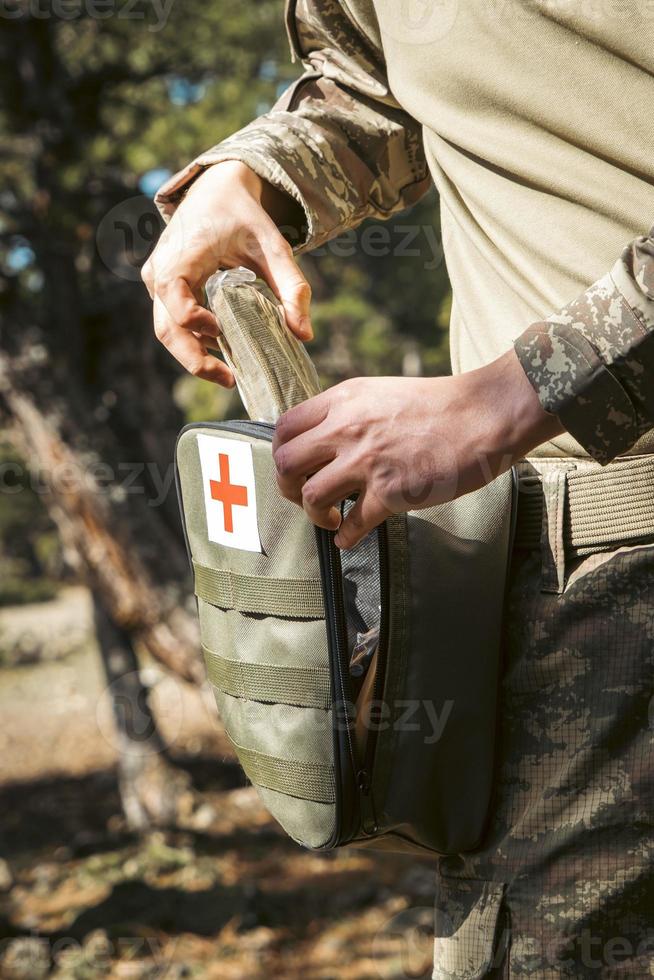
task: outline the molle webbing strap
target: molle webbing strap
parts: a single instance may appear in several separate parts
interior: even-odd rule
[[[654,538],[654,456],[648,457],[623,458],[600,469],[590,468],[583,465],[566,473],[566,493],[563,520],[563,541],[567,555],[581,555]],[[543,505],[542,476],[535,471],[529,473],[529,463],[520,465],[520,486],[515,547],[536,549],[540,546]],[[549,465],[547,460],[537,460],[537,466],[543,470]]]
[[[240,746],[230,738],[245,773],[252,783],[296,798],[329,804],[335,802],[335,782],[333,766],[285,759]]]
[[[209,681],[218,689],[231,696],[267,703],[277,703],[309,708],[329,709],[332,702],[329,668],[323,667],[300,667],[249,662],[225,658],[203,645]]]
[[[195,580],[195,595],[212,605],[241,612],[304,619],[324,619],[324,605],[320,579],[288,579],[246,575],[233,572],[228,569],[212,569],[193,560]]]

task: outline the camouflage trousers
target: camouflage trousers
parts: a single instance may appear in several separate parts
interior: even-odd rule
[[[563,977],[638,978],[654,976],[654,543],[618,545],[598,552],[559,558],[560,589],[543,590],[545,580],[552,577],[551,556],[539,548],[515,548],[509,585],[495,796],[490,824],[483,848],[471,855],[441,860],[437,877],[435,979],[468,980],[479,978],[534,977],[545,980]],[[548,463],[536,464],[545,473]]]

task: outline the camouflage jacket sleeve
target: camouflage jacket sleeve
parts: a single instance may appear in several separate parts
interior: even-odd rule
[[[628,451],[643,434],[654,427],[654,231],[653,227],[648,236],[639,237],[627,246],[611,272],[594,284],[580,297],[546,320],[530,326],[516,341],[515,347],[521,363],[544,408],[557,416],[568,432],[599,462],[606,463],[619,454]]]
[[[299,250],[313,248],[369,216],[386,217],[416,201],[428,188],[430,181],[424,155],[420,125],[401,109],[389,91],[379,41],[354,23],[339,0],[291,0],[287,4],[287,26],[293,52],[302,62],[306,71],[283,95],[272,110],[203,154],[165,183],[155,198],[164,217],[169,217],[192,180],[205,168],[220,161],[235,159],[244,162],[263,178],[292,196],[304,209],[307,228]]]

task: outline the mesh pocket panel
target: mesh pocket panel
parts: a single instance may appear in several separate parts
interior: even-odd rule
[[[379,541],[377,531],[373,530],[358,545],[341,553],[341,563],[345,598],[349,648],[352,652],[359,633],[363,634],[379,626],[380,612]],[[353,505],[354,501],[345,501],[344,512],[345,516]]]

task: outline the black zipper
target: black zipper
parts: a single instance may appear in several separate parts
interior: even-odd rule
[[[349,676],[349,656],[340,554],[334,543],[334,533],[321,528],[316,528],[317,539],[324,590],[325,608],[335,709],[333,713],[333,731],[337,810],[333,837],[326,846],[333,847],[347,843],[357,833],[359,820],[356,810],[356,760],[351,725],[350,709],[353,702]]]
[[[342,720],[346,727],[348,768],[343,770],[343,744],[338,754],[340,765],[341,787],[344,805],[339,828],[339,843],[343,843],[362,832],[367,835],[377,833],[378,826],[371,784],[378,734],[378,725],[368,733],[362,766],[358,766],[351,733],[349,715],[344,710]],[[351,703],[349,676],[349,656],[340,556],[340,552],[333,543],[334,533],[319,529],[318,534],[323,547],[324,563],[325,597],[329,604],[328,619],[333,625],[333,658],[338,668],[335,689],[341,696],[345,705]],[[384,693],[388,642],[388,543],[385,523],[378,528],[381,615],[377,659],[373,689],[373,701],[380,704]],[[352,786],[356,789],[359,814],[354,813],[355,801],[352,797]]]
[[[335,626],[337,663],[339,668],[339,690],[345,710],[350,702],[351,698],[349,679],[349,652],[347,640],[347,628],[341,565],[339,552],[334,543],[333,534],[328,532],[327,537],[328,545],[327,554],[330,580],[332,585],[331,591],[333,606]],[[348,743],[350,760],[353,770],[356,765],[356,760],[353,741],[349,721],[349,714],[346,710],[346,722],[345,727]]]
[[[384,693],[388,648],[388,541],[386,524],[384,522],[377,530],[378,542],[380,585],[380,617],[378,650],[372,698],[374,704],[381,704]],[[368,733],[362,767],[356,777],[360,792],[362,828],[366,834],[375,834],[378,830],[378,821],[376,816],[374,800],[371,788],[371,783],[379,732],[378,722]]]

